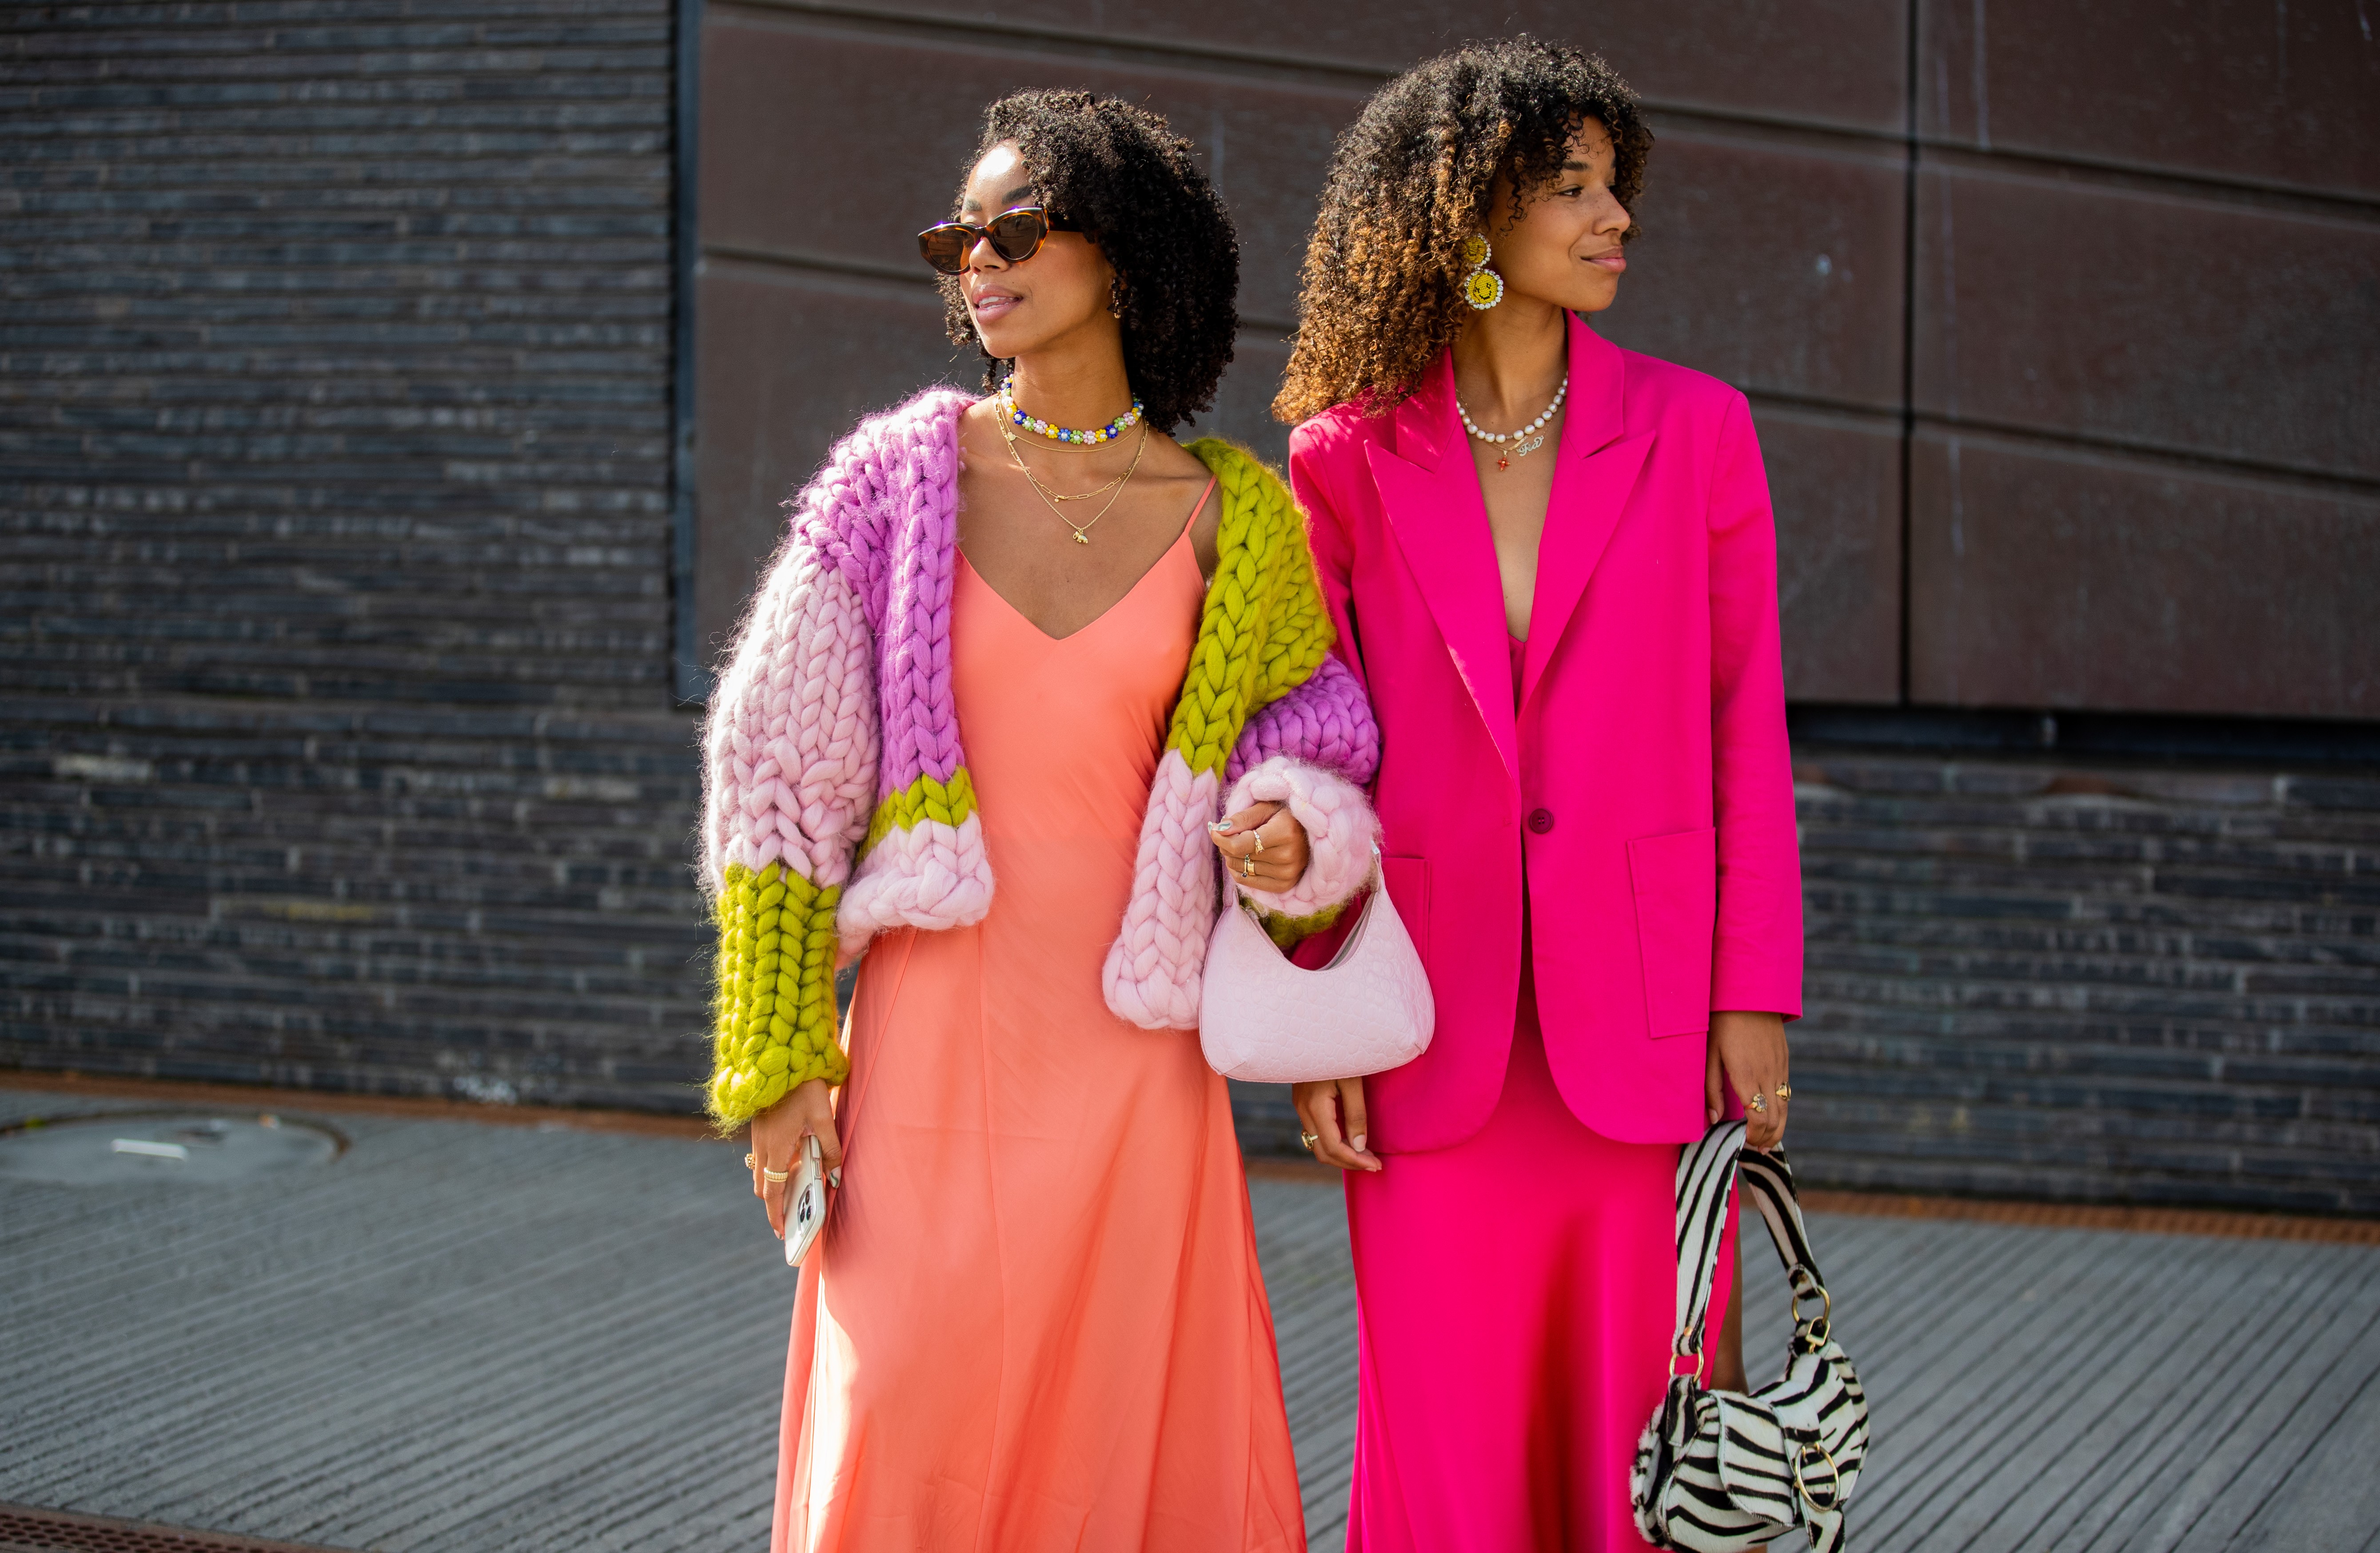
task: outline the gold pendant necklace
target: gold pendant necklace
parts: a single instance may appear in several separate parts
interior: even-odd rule
[[[1059,495],[1047,490],[1022,458],[1015,436],[1004,424],[1002,431],[1014,462],[1053,514],[1071,530],[1075,542],[1087,547],[1089,543],[1088,531],[1110,511],[1120,498],[1123,488],[1135,472],[1144,454],[1148,434],[1144,423],[1132,463],[1123,473],[1107,485],[1079,495]],[[1066,515],[1059,504],[1068,500],[1085,500],[1111,488],[1114,488],[1107,503],[1087,522],[1077,524]]]

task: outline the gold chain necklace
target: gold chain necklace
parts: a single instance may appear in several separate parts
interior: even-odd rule
[[[1090,500],[1118,487],[1129,477],[1129,470],[1090,491],[1080,493],[1056,493],[1041,484],[1022,459],[1018,441],[1014,434],[1004,432],[1013,457],[1034,483],[1046,501],[1060,503]]]
[[[1077,496],[1060,496],[1046,490],[1023,459],[1014,433],[1003,425],[1003,435],[1014,463],[1053,514],[1071,529],[1076,544],[1089,545],[1088,530],[1103,518],[1120,498],[1124,485],[1135,472],[1145,452],[1148,432],[1144,423],[1132,463],[1123,473],[1111,482],[1113,492],[1102,508],[1087,522],[1078,524],[1069,517],[1059,504],[1060,501],[1086,499],[1108,489],[1106,485]]]

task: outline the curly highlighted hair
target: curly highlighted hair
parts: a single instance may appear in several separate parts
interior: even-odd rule
[[[1013,142],[1042,203],[1054,218],[1091,237],[1115,269],[1126,376],[1151,428],[1164,432],[1208,407],[1235,346],[1239,249],[1229,213],[1192,154],[1192,142],[1175,134],[1161,115],[1132,103],[1079,91],[1037,90],[1015,92],[989,105],[975,161],[1002,142]],[[956,278],[942,278],[947,330],[954,345],[979,344]],[[1007,364],[985,353],[985,389],[997,388]]]
[[[1466,237],[1498,224],[1490,204],[1499,173],[1511,178],[1512,203],[1502,225],[1518,219],[1527,200],[1558,177],[1571,140],[1589,117],[1600,121],[1614,144],[1614,196],[1633,212],[1654,139],[1626,82],[1597,55],[1523,37],[1463,47],[1427,62],[1381,87],[1338,142],[1303,270],[1297,332],[1284,385],[1272,405],[1276,418],[1293,424],[1339,404],[1355,402],[1378,414],[1404,399],[1453,339],[1469,310],[1462,297]]]

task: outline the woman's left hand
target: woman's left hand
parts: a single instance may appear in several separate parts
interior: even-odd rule
[[[1311,855],[1306,831],[1282,803],[1261,801],[1210,826],[1210,836],[1234,880],[1249,889],[1276,893],[1293,889],[1304,878]]]
[[[1744,1104],[1747,1122],[1746,1146],[1765,1152],[1781,1143],[1790,1097],[1788,1048],[1782,1015],[1774,1013],[1715,1012],[1712,1015],[1706,1063],[1706,1124],[1716,1124],[1725,1111],[1725,1098],[1731,1093]]]

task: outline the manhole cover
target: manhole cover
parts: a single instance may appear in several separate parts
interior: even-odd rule
[[[340,1151],[341,1140],[327,1129],[267,1114],[235,1116],[184,1112],[132,1113],[26,1122],[0,1134],[0,1179],[85,1186],[144,1184],[170,1182],[213,1184],[241,1182],[327,1162]]]

